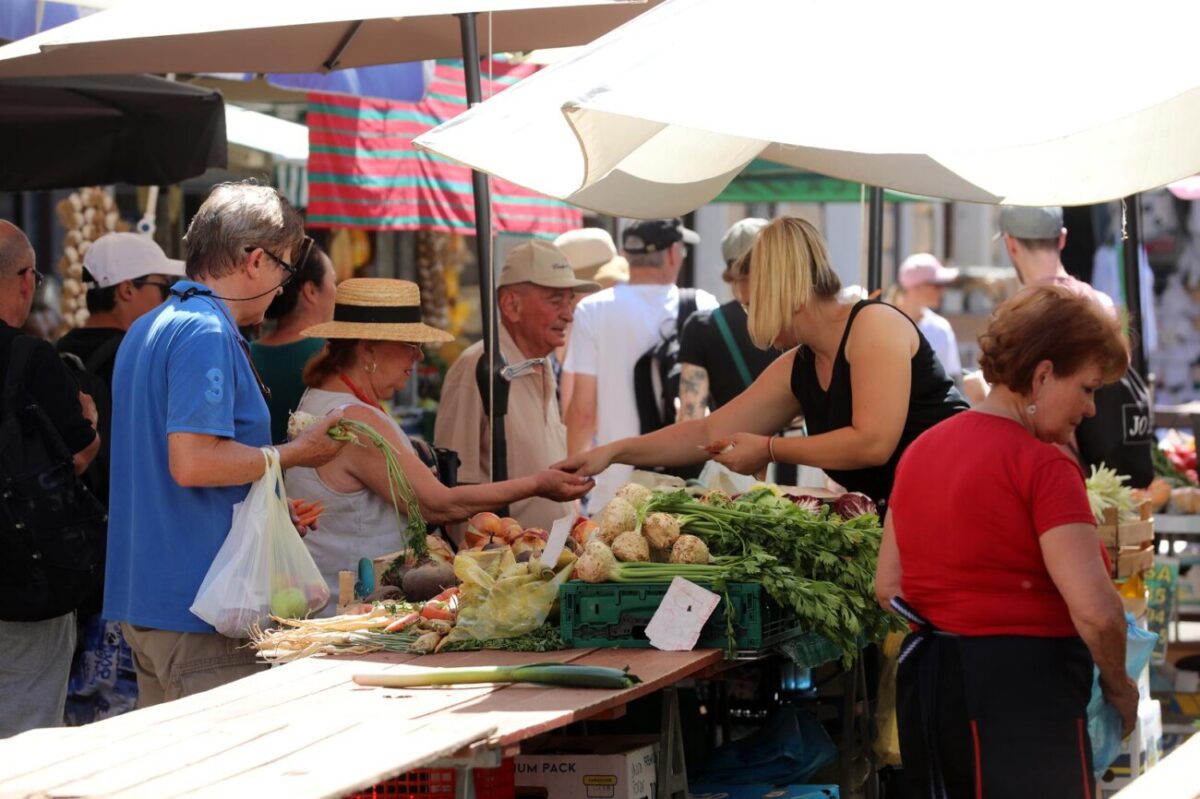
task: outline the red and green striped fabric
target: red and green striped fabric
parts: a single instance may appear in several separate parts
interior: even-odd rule
[[[466,110],[462,61],[438,61],[424,101],[413,103],[309,93],[307,121],[309,136],[307,224],[316,227],[349,227],[380,230],[431,230],[474,234],[474,211],[470,168],[412,148],[412,138]],[[494,228],[496,233],[552,237],[583,224],[580,209],[493,177],[491,181]],[[483,64],[483,97],[488,97],[536,71],[537,65],[493,61],[491,82]]]

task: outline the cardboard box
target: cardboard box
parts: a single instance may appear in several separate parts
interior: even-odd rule
[[[517,799],[557,799],[562,796],[583,799],[656,799],[656,774],[655,737],[637,736],[615,737],[561,737],[549,739],[534,751],[516,756],[514,760]]]
[[[1143,502],[1139,508],[1140,520],[1118,523],[1116,509],[1110,508],[1105,510],[1105,523],[1098,525],[1098,532],[1103,543],[1110,548],[1133,547],[1140,547],[1145,543],[1153,541],[1155,529],[1149,501]]]
[[[838,785],[809,785],[773,786],[764,784],[744,785],[732,785],[701,782],[689,787],[689,799],[838,799],[840,793]]]

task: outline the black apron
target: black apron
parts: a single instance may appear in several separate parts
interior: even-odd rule
[[[901,647],[897,677],[897,719],[904,774],[914,796],[935,799],[1024,799],[1036,797],[1092,799],[1096,796],[1086,715],[1093,674],[1093,659],[1080,638],[1042,638],[1027,636],[961,636],[938,630],[897,596],[892,607],[916,627]]]

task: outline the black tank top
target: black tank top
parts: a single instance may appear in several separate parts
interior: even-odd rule
[[[908,445],[927,429],[957,413],[967,409],[968,405],[948,377],[930,344],[917,328],[920,346],[911,360],[911,387],[906,420],[896,449],[885,465],[851,470],[826,470],[828,476],[849,490],[862,493],[885,505],[893,484],[896,466]],[[821,389],[815,369],[815,358],[807,347],[802,346],[796,353],[791,376],[791,389],[801,406],[809,436],[818,435],[851,425],[853,406],[850,365],[845,358],[845,349],[852,325],[859,312],[868,305],[884,303],[863,300],[852,308],[833,365],[831,380],[827,391]]]

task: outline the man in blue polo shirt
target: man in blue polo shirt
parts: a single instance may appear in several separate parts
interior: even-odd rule
[[[284,197],[272,188],[251,183],[227,183],[215,187],[191,222],[185,240],[187,279],[176,283],[167,302],[134,322],[120,346],[114,372],[109,536],[104,609],[105,618],[119,620],[133,652],[141,707],[196,693],[248,675],[258,668],[245,640],[225,638],[189,611],[196,592],[230,528],[233,506],[246,497],[249,485],[265,473],[263,449],[271,444],[269,411],[239,328],[260,322],[269,304],[306,256],[312,241],[304,236],[301,218]],[[333,458],[341,446],[326,435],[333,416],[293,442],[278,447],[282,465],[317,467]]]

